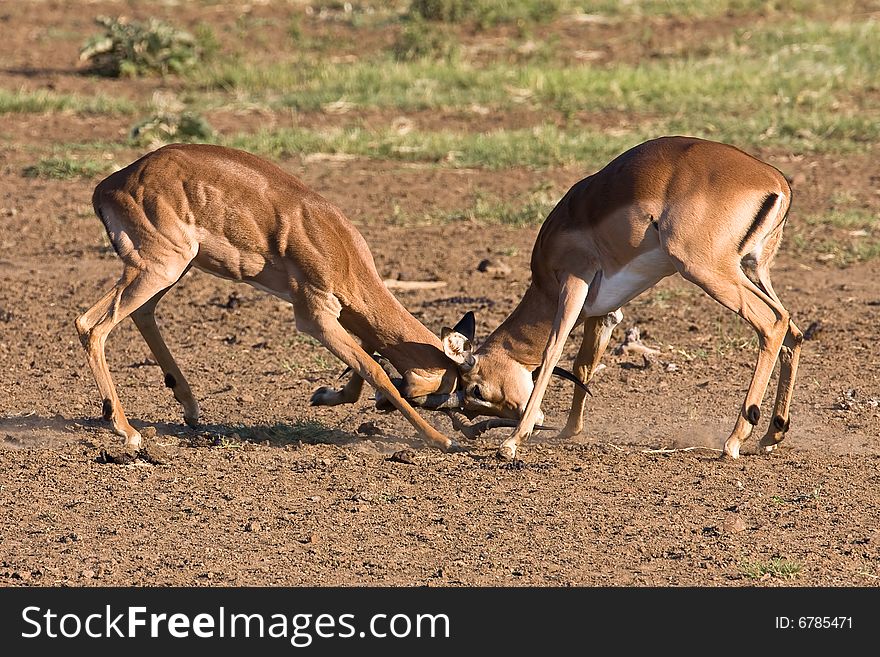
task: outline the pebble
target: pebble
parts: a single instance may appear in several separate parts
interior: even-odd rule
[[[96,460],[100,463],[111,464],[118,464],[123,465],[133,463],[136,459],[138,454],[136,450],[119,446],[114,446],[101,450]]]
[[[394,453],[388,460],[407,464],[415,464],[415,452],[410,449],[403,449],[405,450],[400,450]]]
[[[483,259],[477,266],[477,270],[481,272],[492,274],[496,277],[503,277],[511,273],[512,269],[509,265],[501,261],[497,261],[488,259]]]
[[[162,465],[168,463],[169,458],[166,452],[155,443],[150,442],[145,444],[140,451],[139,456],[145,461],[157,465]]]
[[[723,522],[723,529],[725,533],[738,533],[747,529],[747,525],[740,515],[732,514],[727,516],[726,516]]]

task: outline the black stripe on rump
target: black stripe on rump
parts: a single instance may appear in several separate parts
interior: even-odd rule
[[[743,237],[740,242],[738,251],[741,253],[745,247],[760,229],[770,210],[776,202],[778,198],[778,194],[771,192],[764,199],[757,213],[753,222],[746,233]]]

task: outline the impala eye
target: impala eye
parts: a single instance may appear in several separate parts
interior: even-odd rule
[[[471,390],[471,396],[476,399],[482,401],[486,401],[481,392],[479,386],[474,386]]]

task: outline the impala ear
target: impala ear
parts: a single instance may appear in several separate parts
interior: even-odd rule
[[[470,371],[476,363],[476,358],[473,353],[473,346],[471,340],[465,335],[454,329],[444,327],[441,333],[441,337],[444,353],[452,360],[458,364],[460,370],[464,372]]]
[[[469,340],[473,341],[475,337],[475,314],[471,311],[467,311],[460,321],[455,326],[452,330],[462,334],[464,336]]]

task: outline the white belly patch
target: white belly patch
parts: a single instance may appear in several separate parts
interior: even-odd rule
[[[656,248],[639,256],[611,275],[604,274],[599,285],[598,293],[593,301],[584,305],[583,317],[594,317],[613,312],[645,290],[653,286],[663,278],[676,272],[672,262],[662,249]]]

